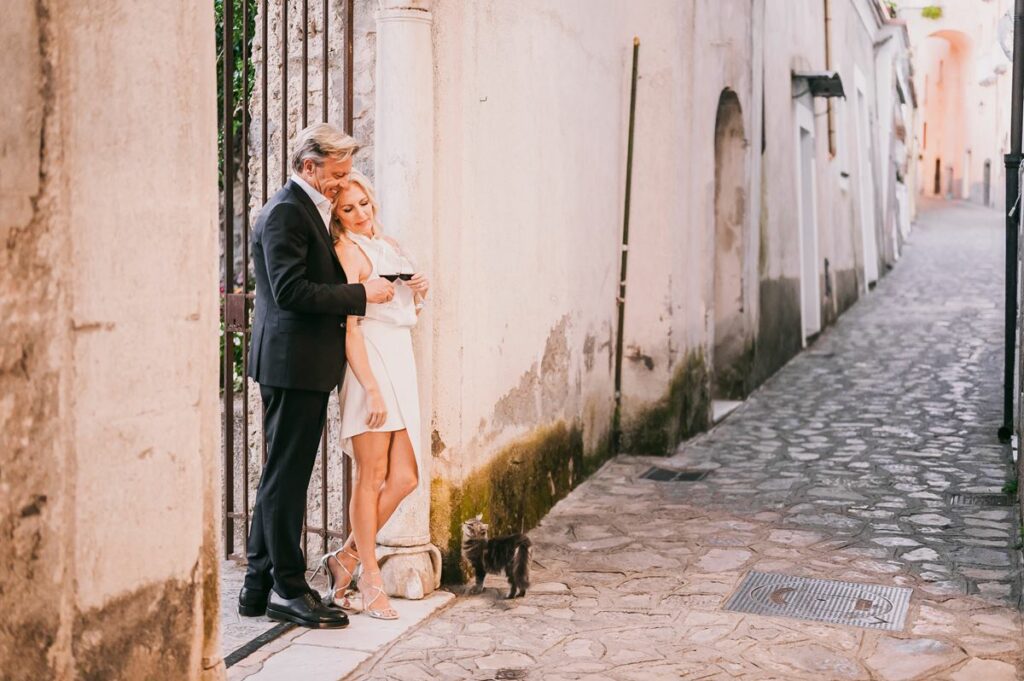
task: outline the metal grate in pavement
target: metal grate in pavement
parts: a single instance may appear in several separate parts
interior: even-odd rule
[[[737,590],[725,605],[724,610],[762,615],[786,617],[884,630],[899,631],[903,629],[912,590],[908,588],[800,577],[790,575],[752,571],[747,574]]]
[[[950,493],[946,495],[947,503],[951,506],[1009,506],[1013,504],[1013,498],[1009,495],[1001,493]]]
[[[642,478],[662,482],[691,481],[698,481],[704,479],[710,471],[704,470],[696,470],[682,471],[656,467],[652,467],[640,476]]]
[[[495,680],[510,680],[527,679],[527,670],[523,669],[504,668],[502,669],[498,669],[495,675]]]

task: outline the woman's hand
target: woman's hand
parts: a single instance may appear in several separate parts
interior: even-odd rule
[[[406,283],[414,293],[419,295],[421,298],[426,296],[430,286],[429,280],[425,274],[417,273]]]
[[[376,429],[384,425],[387,417],[387,409],[379,388],[374,388],[367,391],[368,411],[367,425],[372,429]]]

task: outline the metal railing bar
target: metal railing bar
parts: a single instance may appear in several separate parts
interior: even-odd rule
[[[322,52],[322,91],[321,118],[322,122],[327,122],[328,118],[328,96],[329,80],[328,76],[329,68],[329,20],[330,0],[323,0]]]
[[[354,61],[353,42],[354,28],[353,24],[354,18],[354,0],[345,0],[346,17],[344,34],[345,44],[344,74],[345,78],[344,109],[344,129],[347,134],[352,135],[354,122],[353,101],[353,79]]]
[[[301,76],[302,92],[301,115],[301,127],[304,129],[308,124],[308,31],[309,23],[308,0],[302,0],[302,61]]]
[[[233,47],[234,30],[234,2],[224,2],[223,14],[222,59],[223,116],[222,129],[223,242],[224,248],[224,301],[221,311],[221,320],[223,328],[223,387],[225,480],[225,491],[224,495],[225,515],[224,526],[226,555],[234,550],[233,522],[227,512],[234,509],[234,496],[233,456],[234,448],[234,394],[233,385],[234,367],[233,334],[229,331],[226,317],[227,298],[233,291],[233,233],[234,191],[233,106],[234,55]]]
[[[284,0],[281,4],[282,11],[281,50],[281,124],[281,172],[280,185],[283,186],[287,182],[288,174],[288,4],[288,0]]]
[[[250,201],[249,178],[249,72],[251,55],[249,45],[250,39],[249,32],[250,0],[242,0],[243,20],[242,99],[242,119],[241,123],[242,159],[242,293],[247,296],[250,284],[249,275],[249,207]],[[247,546],[249,530],[248,523],[249,493],[248,487],[249,471],[249,422],[248,415],[249,393],[247,374],[248,362],[249,318],[249,306],[247,298],[243,304],[242,333],[242,448],[242,505],[245,518],[242,524],[242,545]]]

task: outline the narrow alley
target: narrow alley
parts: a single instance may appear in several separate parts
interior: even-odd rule
[[[1000,420],[1002,223],[1000,212],[958,202],[927,204],[902,259],[873,291],[712,431],[682,444],[672,458],[617,457],[560,503],[534,531],[534,588],[523,600],[501,601],[503,579],[489,576],[484,595],[463,598],[362,665],[348,678],[399,679],[639,679],[901,679],[1013,681],[1024,667],[1015,509],[999,493],[1012,472],[1007,452],[994,438]],[[751,571],[912,589],[904,621],[887,616],[860,626],[726,611],[723,607]],[[711,472],[700,481],[658,482],[640,477],[652,467]],[[836,605],[832,622],[855,617]],[[348,635],[375,623],[356,618]]]

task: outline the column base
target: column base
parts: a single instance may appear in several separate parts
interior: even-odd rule
[[[441,555],[438,549],[430,543],[416,546],[402,547],[378,546],[378,561],[380,566],[386,593],[391,596],[415,600],[422,599],[440,587],[441,572]]]

